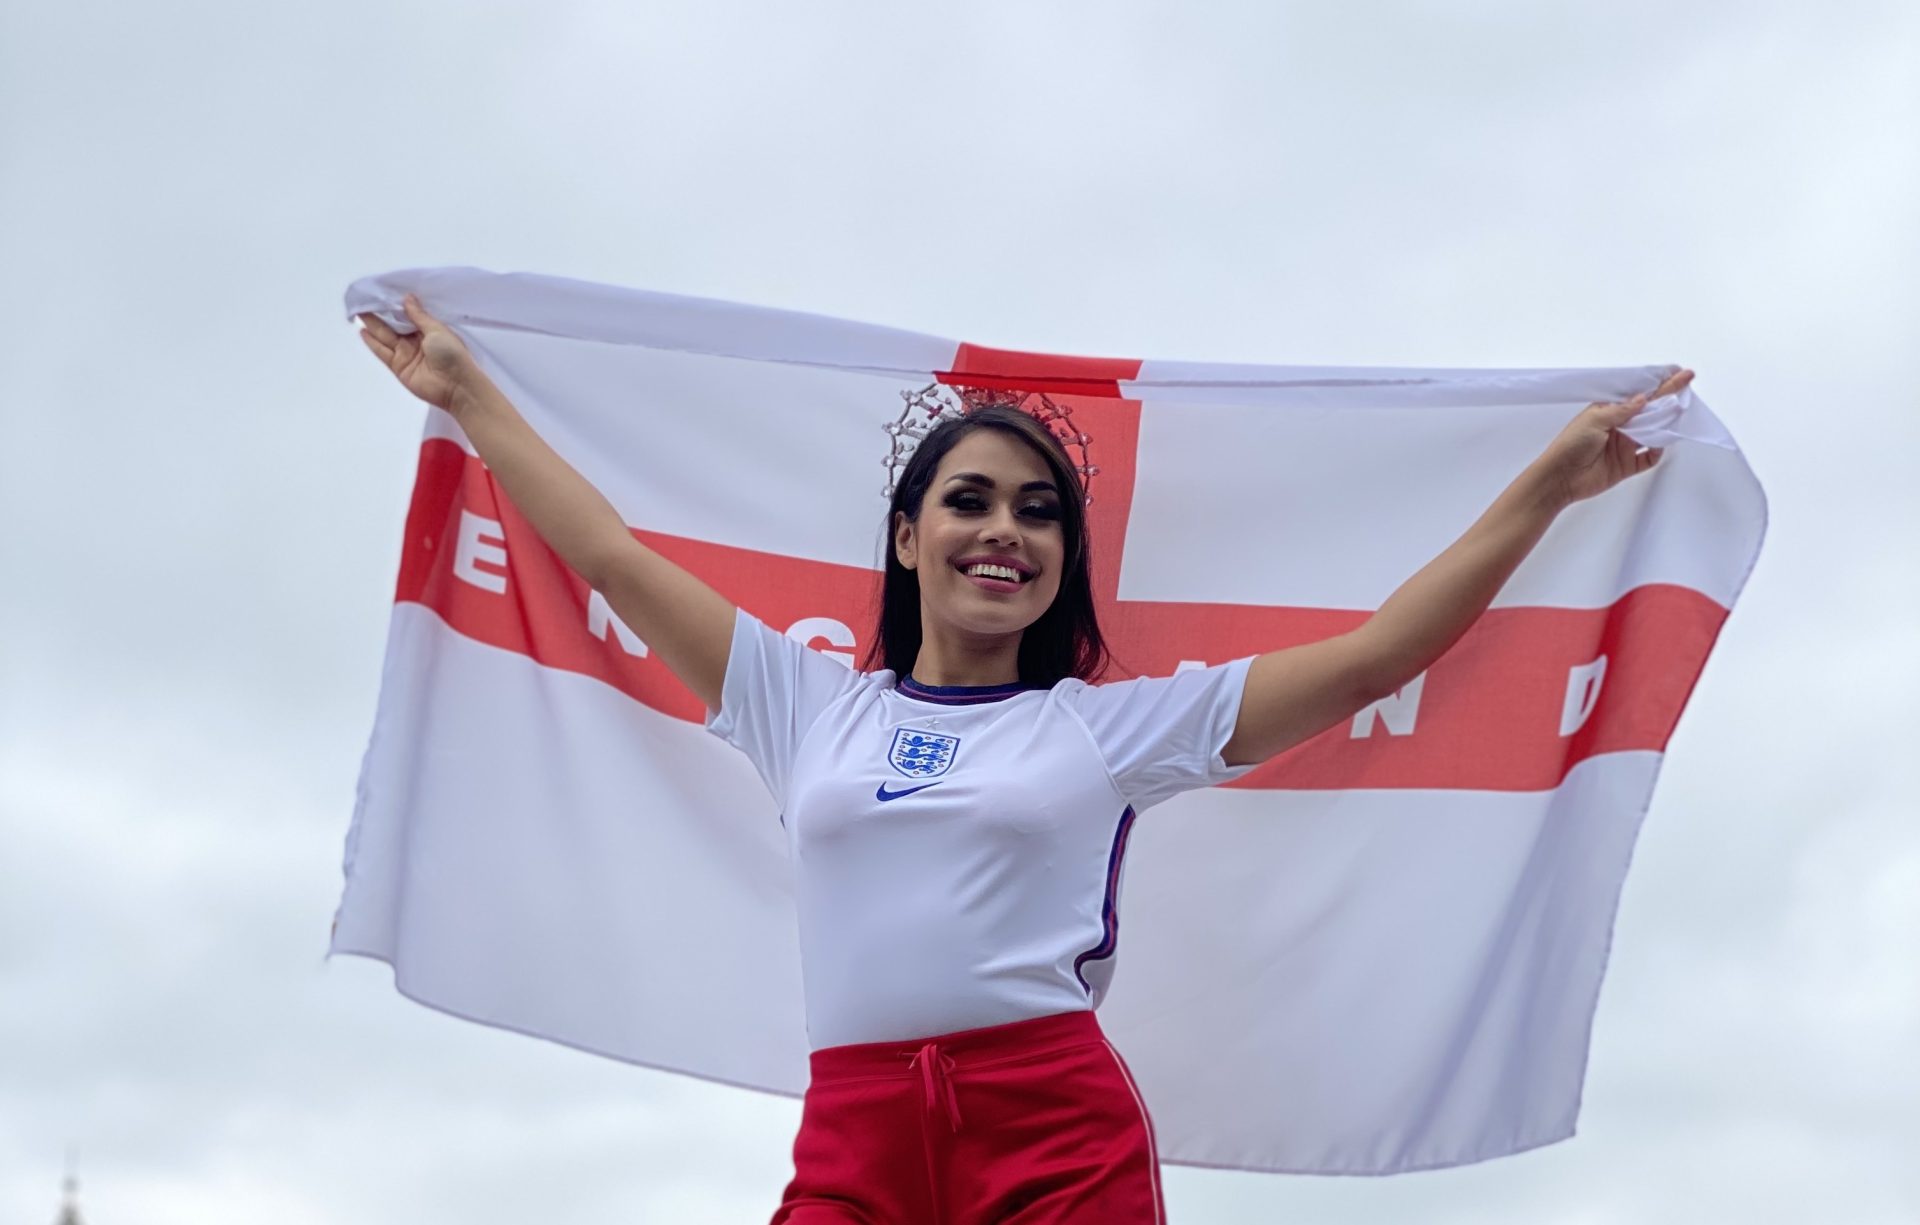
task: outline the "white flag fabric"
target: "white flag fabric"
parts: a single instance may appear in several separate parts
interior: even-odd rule
[[[1424,675],[1353,719],[1221,786],[1181,794],[1140,817],[1126,852],[1116,966],[1098,1015],[1138,1076],[1167,1162],[1255,1170],[1377,1175],[1486,1160],[1571,1136],[1620,889],[1670,735],[1761,546],[1766,502],[1732,438],[1691,389],[1649,406],[1628,432],[1668,451],[1655,470],[1565,511],[1475,628]],[[452,327],[541,435],[609,497],[636,535],[769,625],[852,666],[874,633],[891,437],[906,393],[964,386],[1040,392],[1071,410],[1095,466],[1089,524],[1101,624],[1125,675],[1171,675],[1351,629],[1460,534],[1584,405],[1650,390],[1672,369],[1413,369],[1251,366],[1069,357],[996,349],[828,318],[538,276],[452,268],[402,271],[354,282],[344,305],[410,331],[398,304],[407,291]],[[748,760],[702,728],[706,710],[514,512],[449,416],[429,409],[405,535],[377,710],[350,831],[333,951],[385,959],[406,996],[451,1013],[651,1067],[797,1096],[808,1075],[790,868],[775,803]]]

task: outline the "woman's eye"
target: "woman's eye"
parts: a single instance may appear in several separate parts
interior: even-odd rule
[[[947,496],[945,504],[956,511],[969,512],[983,510],[985,506],[984,500],[977,494],[961,492]],[[1021,507],[1018,513],[1028,517],[1050,521],[1060,519],[1060,510],[1057,506],[1044,502],[1035,502]]]

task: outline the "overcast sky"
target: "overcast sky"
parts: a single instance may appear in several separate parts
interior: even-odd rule
[[[66,1146],[76,1146],[91,1225],[347,1225],[765,1221],[788,1175],[797,1103],[628,1067],[448,1018],[402,1000],[381,965],[323,958],[356,776],[371,717],[422,413],[356,341],[339,299],[357,275],[439,263],[534,271],[846,316],[990,344],[1050,351],[1293,364],[1524,366],[1689,364],[1770,494],[1769,543],[1677,731],[1624,893],[1576,1139],[1471,1168],[1366,1181],[1171,1169],[1166,1194],[1176,1222],[1896,1223],[1920,1214],[1920,789],[1911,742],[1920,719],[1920,342],[1920,10],[1908,0],[1300,5],[541,3],[0,3],[0,1168],[0,1225],[53,1219]]]

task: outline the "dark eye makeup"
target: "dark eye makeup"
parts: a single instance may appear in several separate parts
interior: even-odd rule
[[[967,490],[956,490],[946,495],[943,504],[959,512],[971,512],[985,510],[985,502],[981,495]],[[1060,519],[1060,508],[1054,503],[1046,501],[1034,501],[1024,504],[1020,509],[1020,513],[1036,519],[1051,521]]]

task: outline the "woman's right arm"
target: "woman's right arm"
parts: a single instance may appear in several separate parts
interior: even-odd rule
[[[719,710],[735,618],[734,606],[705,583],[636,539],[605,497],[545,443],[473,360],[461,340],[408,295],[403,307],[419,332],[401,336],[373,315],[362,315],[364,340],[410,391],[453,416],[509,499],[562,561],[602,594],[615,614],[712,710]]]

